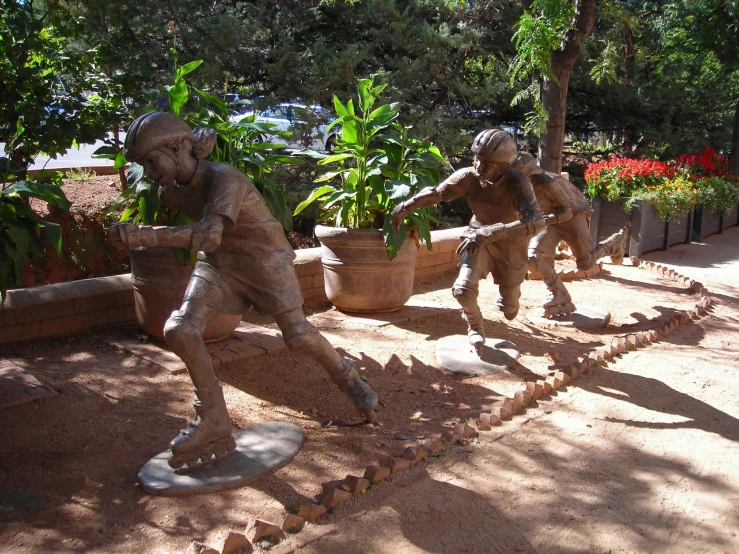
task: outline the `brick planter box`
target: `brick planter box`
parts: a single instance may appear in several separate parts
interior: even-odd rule
[[[695,211],[695,215],[693,223],[693,241],[700,241],[709,235],[722,232],[725,228],[739,224],[739,204],[737,204],[730,213],[725,216],[708,212],[704,205],[698,206]]]
[[[658,218],[653,206],[641,200],[637,200],[629,214],[624,211],[624,204],[628,199],[624,198],[614,202],[608,202],[599,197],[594,197],[591,202],[594,211],[592,215],[590,224],[591,234],[595,242],[599,242],[624,227],[629,227],[629,242],[627,246],[627,256],[638,256],[645,252],[660,249],[665,250],[671,245],[680,243],[691,242],[693,227],[693,210],[680,221],[670,221],[666,222]]]
[[[36,339],[67,334],[86,329],[135,321],[134,296],[130,273],[126,274],[22,289],[10,290],[4,305],[0,306],[0,344],[9,342]],[[418,252],[415,270],[415,282],[430,279],[455,269],[459,259],[455,252],[465,227],[431,232],[433,251],[428,251],[424,246]],[[306,306],[327,302],[325,290],[320,248],[297,250],[294,264],[300,283]]]

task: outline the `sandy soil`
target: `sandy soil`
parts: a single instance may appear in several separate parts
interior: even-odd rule
[[[292,509],[317,497],[322,482],[364,472],[364,467],[384,454],[400,455],[404,447],[440,433],[452,424],[472,418],[527,381],[573,363],[579,355],[627,333],[656,327],[669,319],[676,310],[692,307],[696,299],[670,282],[633,267],[608,267],[599,279],[567,284],[574,299],[607,309],[612,313],[611,326],[593,332],[538,328],[526,322],[525,313],[543,301],[547,289],[538,281],[524,283],[521,313],[516,321],[507,324],[493,307],[496,292],[490,281],[483,284],[481,298],[490,336],[509,340],[519,347],[522,356],[509,373],[461,380],[442,370],[435,359],[435,341],[442,336],[466,332],[449,290],[454,274],[417,286],[416,296],[449,308],[445,312],[406,323],[381,327],[326,325],[318,310],[309,317],[335,345],[352,358],[385,403],[381,427],[321,428],[320,422],[327,417],[354,419],[353,409],[317,365],[284,353],[226,365],[218,369],[235,426],[242,428],[258,422],[273,420],[293,421],[304,429],[308,441],[294,463],[248,489],[181,500],[151,497],[141,492],[136,482],[136,471],[152,456],[163,450],[191,414],[192,387],[186,375],[174,376],[138,358],[114,350],[99,339],[102,331],[42,342],[18,343],[0,347],[0,356],[12,360],[61,393],[58,398],[0,412],[0,434],[5,453],[0,462],[3,489],[0,516],[0,542],[8,552],[177,552],[195,539],[213,543],[228,529],[241,530],[247,518],[274,506]],[[450,498],[447,506],[392,506],[415,523],[413,532],[431,541],[442,513],[456,514],[462,535],[472,541],[469,551],[486,552],[487,535],[465,527],[485,505],[468,508],[465,498]],[[587,466],[595,473],[587,478],[595,483],[604,451],[592,434],[594,442],[558,444],[556,453],[545,432],[536,431],[524,450],[544,465],[554,454],[562,467],[582,468],[565,479],[576,479]],[[355,513],[382,500],[394,484],[382,484],[327,519],[329,524],[345,512]],[[456,455],[473,476],[484,456],[499,456],[499,447],[488,453],[490,438],[483,438],[482,446]],[[522,473],[514,488],[526,486],[537,464],[490,458],[512,476],[517,466]],[[396,552],[381,540],[335,552]],[[501,552],[518,543],[518,532],[502,530]],[[434,482],[428,492],[437,500],[446,498],[450,486]],[[486,487],[469,498],[488,502],[497,489]],[[450,463],[439,458],[428,463],[428,472],[441,471]],[[250,322],[272,325],[249,313]],[[539,477],[548,484],[556,471]],[[547,353],[560,354],[557,364]],[[425,516],[412,517],[420,509]]]

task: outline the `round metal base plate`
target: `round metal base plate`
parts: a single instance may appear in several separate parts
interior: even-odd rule
[[[461,335],[454,335],[441,338],[437,342],[436,352],[438,362],[445,368],[454,373],[466,376],[475,376],[499,373],[504,371],[513,366],[519,356],[519,352],[513,344],[501,339],[487,338],[483,350],[482,356],[479,358],[473,347],[469,344],[467,336]]]
[[[143,490],[150,494],[161,496],[183,496],[208,493],[242,487],[290,463],[298,453],[305,440],[304,434],[298,426],[284,422],[271,422],[256,425],[233,434],[237,447],[235,451],[226,456],[192,468],[185,467],[175,471],[168,464],[169,450],[162,452],[145,464],[138,474],[138,480]]]

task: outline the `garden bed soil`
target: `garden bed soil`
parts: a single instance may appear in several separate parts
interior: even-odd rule
[[[320,315],[331,307],[321,306],[308,317],[336,347],[354,360],[357,368],[384,401],[380,427],[321,427],[327,418],[357,421],[354,409],[317,364],[285,352],[222,365],[216,369],[236,428],[267,421],[287,421],[300,425],[308,439],[292,464],[244,489],[183,499],[150,496],[142,492],[136,481],[137,472],[148,459],[162,451],[192,415],[192,386],[187,374],[172,375],[158,366],[110,347],[101,337],[121,330],[100,330],[59,339],[2,345],[0,357],[19,365],[61,394],[56,398],[0,411],[0,437],[4,448],[0,464],[0,542],[5,552],[16,554],[44,552],[147,553],[182,552],[194,538],[214,545],[227,530],[242,531],[249,516],[258,516],[270,508],[293,509],[316,500],[323,482],[363,474],[365,467],[385,455],[400,455],[406,446],[422,443],[424,437],[436,437],[455,423],[474,418],[520,387],[522,382],[543,377],[576,361],[583,353],[610,342],[613,337],[662,326],[678,310],[694,306],[695,296],[653,273],[628,266],[606,266],[598,279],[566,283],[575,302],[599,306],[611,312],[611,325],[593,331],[536,327],[527,322],[526,313],[541,304],[548,291],[540,281],[524,282],[520,316],[509,324],[494,307],[497,291],[489,279],[481,283],[481,302],[489,336],[512,341],[522,355],[509,372],[463,380],[441,369],[434,354],[438,338],[467,331],[450,291],[454,273],[415,286],[414,297],[449,309],[417,320],[379,327],[335,322]],[[335,510],[335,515],[362,510],[394,483],[381,484]],[[274,327],[273,323],[250,312],[245,318],[252,323]],[[578,459],[579,451],[562,446],[561,459]],[[424,519],[428,534],[436,533],[433,520]],[[495,448],[483,435],[482,448]],[[559,269],[572,267],[572,261],[561,261]],[[438,457],[427,464],[444,463]]]

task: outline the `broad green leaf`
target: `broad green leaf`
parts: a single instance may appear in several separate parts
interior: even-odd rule
[[[226,114],[228,113],[228,106],[226,102],[206,92],[193,87],[196,92],[202,97],[215,106],[221,113]]]
[[[52,184],[27,181],[19,181],[4,190],[4,194],[16,193],[23,197],[33,197],[41,199],[52,205],[60,208],[64,210],[69,210],[71,204],[60,187]]]
[[[123,168],[126,165],[127,161],[122,151],[120,151],[117,155],[114,162],[114,169],[118,170]]]
[[[187,84],[184,80],[179,80],[169,91],[170,105],[173,113],[179,117],[181,109],[187,102],[189,96]]]
[[[409,180],[389,180],[386,184],[386,190],[390,199],[394,201],[403,200],[411,195],[411,186]]]
[[[26,258],[28,253],[29,237],[25,230],[17,226],[11,226],[6,231],[11,240],[14,244],[16,250],[22,257]]]
[[[337,114],[342,117],[349,115],[349,112],[348,112],[346,107],[342,104],[338,96],[334,95],[333,97],[334,107]]]
[[[359,105],[360,111],[366,112],[369,108],[375,99],[371,92],[371,87],[372,81],[368,79],[365,79],[359,82],[358,89]]]
[[[10,174],[14,175],[21,172],[25,168],[12,160],[6,157],[0,157],[0,174],[7,175],[5,174]]]
[[[318,162],[318,165],[325,165],[353,157],[352,154],[343,153],[341,154],[335,154],[327,156],[322,159]]]
[[[341,170],[337,171],[333,171],[325,173],[314,180],[315,183],[324,182],[328,181],[335,178],[336,176],[341,175],[347,172],[347,170]]]
[[[144,168],[142,165],[135,162],[132,162],[129,166],[127,173],[127,178],[128,188],[133,187],[143,178],[144,174]]]
[[[61,226],[55,223],[48,222],[44,222],[48,237],[54,246],[58,255],[61,256],[62,252],[62,230]]]
[[[336,190],[331,185],[323,185],[325,186],[318,187],[313,190],[308,197],[295,208],[293,215],[297,215],[301,212],[308,206],[318,199]]]
[[[264,160],[268,164],[279,163],[289,165],[299,166],[305,164],[305,160],[297,158],[290,156],[281,156],[269,156]]]
[[[389,214],[386,214],[384,219],[382,232],[385,239],[386,249],[388,256],[390,260],[397,256],[405,240],[405,227],[402,223],[397,233],[392,229],[392,222]]]
[[[406,217],[410,224],[409,227],[413,227],[417,229],[421,240],[425,242],[428,250],[432,250],[432,241],[430,233],[430,229],[429,220],[416,213],[410,213]]]
[[[109,145],[105,145],[95,150],[91,155],[92,158],[107,159],[115,159],[118,153],[114,147]]]
[[[358,138],[357,129],[355,121],[351,120],[352,121],[345,121],[342,128],[342,142],[348,145],[356,144]]]
[[[323,209],[329,209],[338,203],[345,200],[356,197],[357,193],[356,191],[339,191],[331,196],[324,202]]]
[[[184,65],[178,68],[175,73],[174,80],[176,85],[180,82],[181,78],[190,73],[199,67],[203,62],[203,60],[195,60]]]

